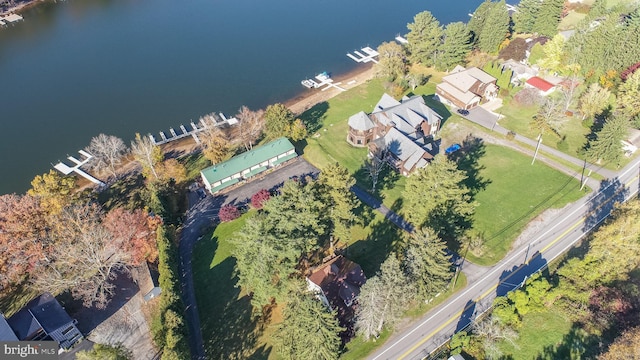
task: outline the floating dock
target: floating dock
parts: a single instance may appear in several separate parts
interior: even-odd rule
[[[180,125],[178,130],[171,128],[169,130],[169,136],[163,131],[159,132],[160,139],[159,140],[153,135],[149,135],[150,140],[156,145],[161,145],[176,140],[187,137],[192,136],[197,143],[201,143],[196,134],[213,127],[217,127],[225,125],[232,126],[238,123],[238,119],[234,117],[228,118],[222,113],[212,113],[203,116],[199,119],[198,123],[190,122],[190,129],[183,125]]]
[[[403,44],[408,44],[408,40],[405,38],[399,35],[395,37],[395,40],[400,43]]]
[[[380,54],[375,50],[369,47],[365,47],[360,50],[363,52],[355,51],[354,50],[353,54],[349,53],[346,55],[350,58],[355,61],[359,63],[366,63],[371,62],[378,63],[378,61],[374,59],[376,57]]]
[[[321,91],[329,90],[327,89],[331,88],[335,88],[342,91],[346,91],[347,90],[337,86],[341,84],[340,82],[334,83],[329,74],[325,71],[315,76],[315,80],[313,79],[306,79],[302,81],[302,85],[308,88],[322,88]]]

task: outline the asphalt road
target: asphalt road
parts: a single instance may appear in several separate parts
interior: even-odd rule
[[[640,185],[638,181],[640,173],[640,159],[635,159],[612,179],[604,180],[599,188],[580,200],[567,207],[557,216],[549,221],[540,232],[531,237],[530,241],[513,250],[497,265],[481,270],[485,273],[478,279],[470,283],[459,293],[427,314],[404,331],[390,338],[385,345],[370,356],[371,360],[390,359],[422,359],[440,347],[456,332],[464,328],[480,314],[488,310],[494,298],[500,296],[517,287],[529,277],[544,268],[550,262],[567,251],[608,216],[615,202],[622,202],[637,194]]]

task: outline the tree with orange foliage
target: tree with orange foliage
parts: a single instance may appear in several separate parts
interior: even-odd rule
[[[108,213],[104,219],[103,224],[113,237],[115,241],[122,244],[122,250],[131,256],[130,265],[137,266],[141,264],[145,261],[152,262],[158,259],[158,251],[156,245],[156,232],[157,228],[162,222],[159,216],[150,215],[139,209],[132,211],[125,210],[124,208],[116,208]]]

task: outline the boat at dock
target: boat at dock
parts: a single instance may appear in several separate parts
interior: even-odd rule
[[[304,86],[310,89],[312,88],[316,88],[318,87],[318,83],[311,79],[306,79],[301,82],[303,86]]]

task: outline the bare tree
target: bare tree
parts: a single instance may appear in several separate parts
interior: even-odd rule
[[[365,168],[368,175],[371,179],[372,183],[372,192],[375,192],[376,188],[379,178],[379,176],[383,169],[385,164],[384,157],[386,154],[386,149],[377,149],[371,152],[371,157],[365,161]]]
[[[93,155],[93,159],[89,163],[92,169],[99,169],[97,170],[107,169],[113,176],[117,178],[116,168],[121,164],[123,156],[125,155],[128,149],[123,140],[115,136],[100,134],[97,136],[92,138],[90,144],[85,148],[87,152]]]
[[[503,340],[508,342],[515,347],[519,348],[515,342],[518,337],[518,333],[510,327],[502,324],[499,318],[491,315],[482,320],[474,323],[472,326],[473,333],[481,339],[486,355],[488,359],[496,359],[501,357],[502,353],[498,345],[498,342]]]
[[[51,235],[54,241],[47,264],[41,267],[39,271],[32,276],[32,282],[36,289],[56,293],[70,289],[74,297],[81,298],[87,307],[93,305],[99,308],[104,307],[113,293],[114,287],[111,281],[122,271],[128,271],[128,266],[134,262],[132,252],[127,250],[126,237],[114,236],[101,222],[103,214],[98,206],[84,204],[65,208],[56,218],[51,220]]]
[[[264,110],[251,111],[247,106],[242,106],[236,116],[239,121],[238,128],[240,133],[239,136],[246,150],[252,149],[253,144],[260,136],[263,130],[265,121],[264,116]]]
[[[135,139],[131,144],[131,152],[135,159],[143,168],[143,175],[148,178],[152,174],[156,180],[160,178],[156,170],[156,165],[163,160],[163,154],[161,150],[157,145],[153,144],[148,136],[142,136],[137,133]]]

